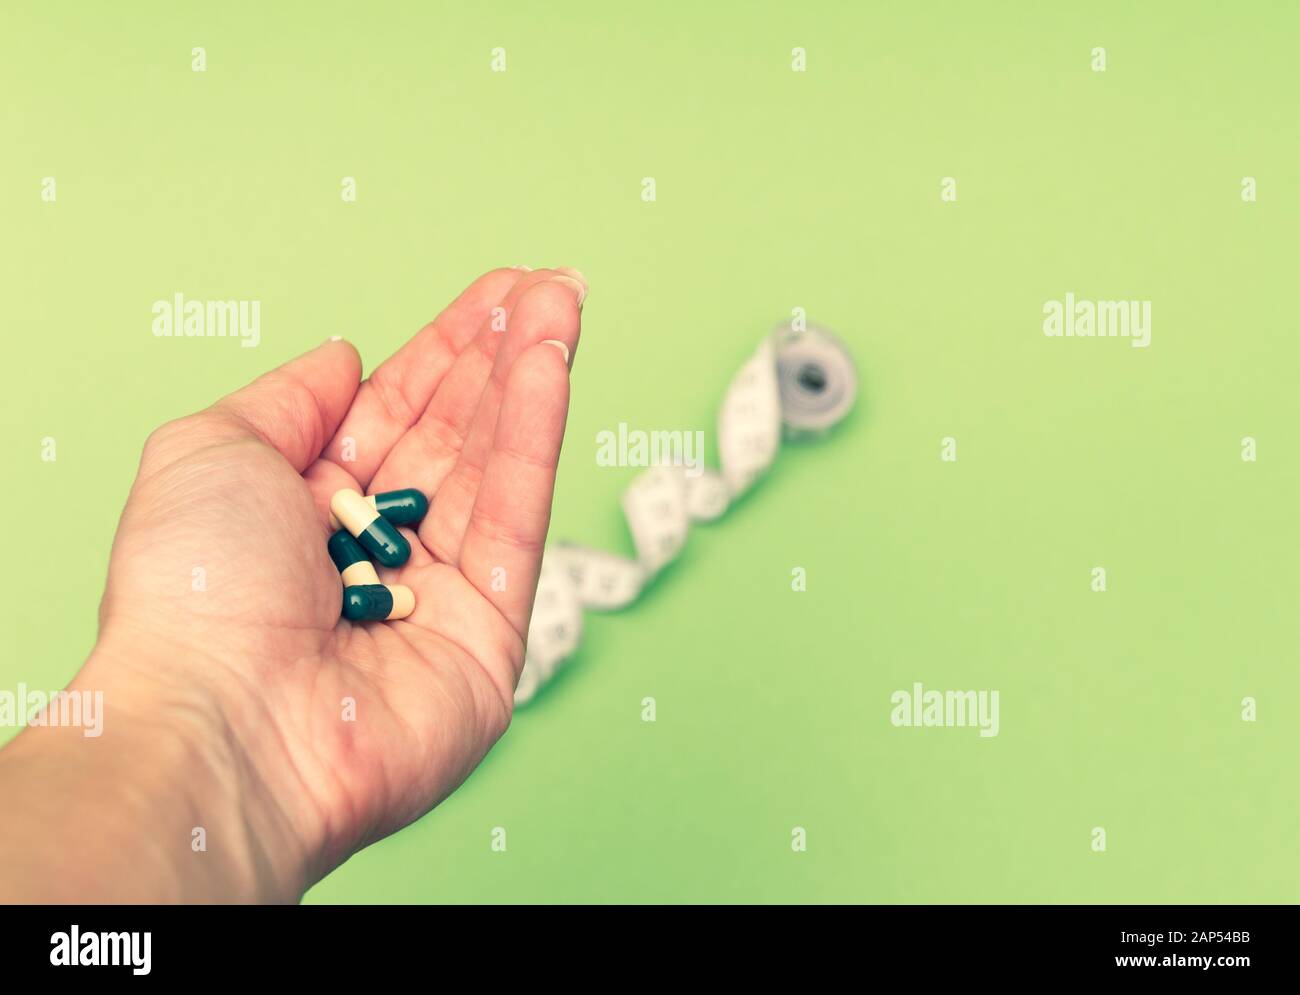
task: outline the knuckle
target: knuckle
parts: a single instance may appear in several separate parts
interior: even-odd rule
[[[377,370],[370,380],[371,385],[380,404],[384,410],[393,421],[405,427],[413,424],[418,414],[411,403],[404,395],[400,384],[390,375],[381,370]]]

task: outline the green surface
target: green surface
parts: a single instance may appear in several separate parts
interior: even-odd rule
[[[0,244],[8,386],[2,397],[7,547],[0,688],[64,683],[90,648],[112,530],[147,432],[335,333],[349,336],[372,367],[478,273],[497,264],[578,265],[591,280],[552,535],[628,551],[618,498],[635,471],[596,466],[594,438],[604,428],[709,429],[727,381],[769,327],[798,307],[844,336],[861,367],[863,402],[829,440],[782,452],[772,475],[722,522],[695,530],[683,558],[628,612],[590,620],[580,655],[455,796],[415,826],[357,856],[310,893],[309,901],[1293,901],[1297,898],[1298,624],[1296,231],[1300,230],[1299,13],[1292,4],[864,5],[524,3],[301,6],[133,4],[128,8],[7,2],[0,13]],[[889,695],[920,681],[928,688],[999,690],[1001,734],[891,726]],[[174,296],[261,300],[260,345],[153,336],[151,304]],[[1044,337],[1042,307],[1065,296],[1151,300],[1152,344]],[[1242,202],[1241,177],[1257,177],[1258,203]],[[942,177],[957,178],[958,202],[940,201]],[[191,47],[207,48],[207,72],[191,72]],[[807,48],[807,72],[790,71],[792,47]],[[1090,71],[1092,47],[1107,48],[1107,72]],[[1242,462],[1242,437],[1258,439],[1258,462]],[[1107,592],[1090,590],[1093,567],[1108,569]],[[1092,827],[1106,827],[1108,851],[1091,851]],[[357,178],[357,202],[340,199],[342,177]],[[792,567],[807,569],[807,592],[790,590]],[[1244,696],[1258,699],[1258,721],[1241,721]],[[44,176],[57,178],[57,202],[41,202]],[[506,48],[508,71],[489,71],[495,46]],[[939,460],[945,436],[957,439],[957,462]],[[641,721],[643,697],[657,699],[657,722]],[[794,826],[807,829],[808,851],[791,851]],[[493,827],[506,827],[507,852],[491,850]],[[642,178],[656,178],[657,201],[641,201]],[[40,460],[43,438],[56,439],[57,462]]]

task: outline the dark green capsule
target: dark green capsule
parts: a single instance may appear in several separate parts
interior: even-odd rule
[[[387,586],[381,585],[373,585],[351,586],[344,588],[342,613],[345,618],[355,621],[370,621],[387,619],[393,608],[393,595]]]
[[[380,515],[356,536],[359,543],[377,562],[387,567],[397,567],[402,565],[408,560],[411,551],[409,544],[393,524]]]
[[[423,492],[413,488],[377,493],[373,498],[375,508],[386,520],[395,525],[410,525],[420,522],[428,511],[428,501]]]
[[[329,554],[340,573],[346,570],[349,566],[367,559],[365,551],[355,538],[345,529],[339,529],[330,536],[327,545]]]

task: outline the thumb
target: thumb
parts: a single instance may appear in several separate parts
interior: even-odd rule
[[[316,459],[337,430],[358,389],[361,371],[360,355],[350,343],[333,339],[269,372],[194,416],[194,421],[204,426],[247,433],[279,451],[298,472],[302,472]]]

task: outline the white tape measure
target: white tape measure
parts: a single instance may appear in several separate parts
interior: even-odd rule
[[[708,470],[693,476],[682,466],[654,466],[640,473],[627,488],[622,503],[636,551],[636,559],[566,543],[553,544],[545,551],[528,635],[525,663],[515,695],[516,705],[529,701],[575,651],[581,638],[583,610],[607,611],[622,608],[634,601],[647,583],[682,551],[692,521],[716,520],[774,461],[783,435],[794,440],[818,436],[840,421],[854,405],[858,378],[848,350],[833,333],[811,326],[798,330],[785,322],[769,335],[735,375],[724,397],[717,426],[720,473]]]

